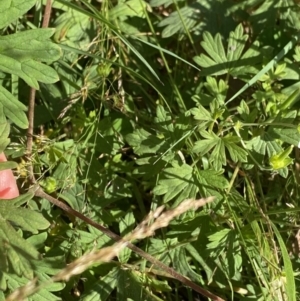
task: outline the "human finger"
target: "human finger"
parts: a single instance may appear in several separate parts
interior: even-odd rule
[[[19,191],[13,173],[11,169],[6,169],[8,170],[4,170],[0,171],[0,199],[11,199],[16,197],[19,196]],[[4,153],[0,153],[0,162],[4,162],[7,161],[6,157],[5,157]]]

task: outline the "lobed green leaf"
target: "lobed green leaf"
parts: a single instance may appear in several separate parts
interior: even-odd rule
[[[60,47],[51,42],[49,39],[54,33],[53,29],[47,28],[49,29],[35,29],[0,37],[0,69],[1,71],[17,75],[25,81],[30,86],[36,89],[39,89],[38,81],[45,83],[53,83],[59,80],[57,72],[52,68],[44,64],[39,61],[49,63],[55,61],[60,57],[61,53]]]

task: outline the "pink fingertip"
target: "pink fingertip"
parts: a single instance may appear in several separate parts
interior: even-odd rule
[[[4,170],[0,171],[0,199],[11,199],[16,197],[19,196],[19,191],[16,182],[15,178],[14,178],[12,170],[6,169],[8,170]],[[4,154],[4,153],[0,153],[0,162],[4,162],[8,160],[6,158]]]

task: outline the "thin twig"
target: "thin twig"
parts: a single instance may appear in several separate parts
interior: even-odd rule
[[[33,88],[31,88],[30,91],[29,103],[28,108],[28,118],[29,124],[27,132],[27,139],[26,154],[26,158],[28,162],[29,163],[27,168],[28,170],[29,179],[30,183],[35,183],[34,171],[33,170],[33,165],[31,161],[32,155],[33,136],[34,124],[34,114],[35,100],[36,90]]]
[[[50,18],[51,14],[52,6],[52,0],[47,0],[47,1],[44,12],[43,19],[42,28],[47,28],[49,25]]]
[[[171,221],[188,210],[196,210],[214,199],[212,198],[211,198],[197,200],[191,199],[184,200],[178,207],[163,212],[164,206],[159,207],[155,211],[151,211],[145,219],[130,233],[129,233],[111,246],[107,247],[87,253],[78,258],[56,274],[47,281],[43,281],[39,286],[35,280],[29,282],[23,287],[19,288],[9,295],[6,301],[22,300],[54,282],[61,281],[68,281],[73,276],[80,274],[86,270],[91,266],[98,262],[109,262],[116,256],[126,247],[129,245],[131,240],[142,239],[153,235],[155,230],[168,226]],[[149,225],[148,223],[151,219],[153,223]],[[177,274],[174,278],[178,279]]]
[[[170,267],[166,265],[141,249],[128,242],[127,247],[145,259],[166,272],[171,276],[200,294],[209,298],[214,301],[226,301],[221,298],[202,288],[187,278],[180,274]],[[84,221],[88,224],[94,227],[115,241],[120,241],[122,238],[108,229],[99,224],[87,217],[81,213],[73,209],[64,203],[53,197],[44,192],[40,187],[36,187],[35,196],[36,196],[46,199],[52,203],[66,212]],[[207,203],[212,201],[211,197],[210,199],[204,199],[203,206]]]
[[[28,106],[28,118],[29,124],[27,132],[26,158],[29,163],[27,169],[28,167],[28,171],[29,179],[30,183],[33,184],[36,182],[34,175],[33,165],[31,161],[32,161],[32,148],[33,144],[34,124],[34,113],[35,103],[36,89],[32,88],[30,90],[30,94]],[[44,12],[43,19],[42,27],[46,29],[49,25],[49,22],[51,13],[52,5],[52,0],[47,0],[47,1]]]

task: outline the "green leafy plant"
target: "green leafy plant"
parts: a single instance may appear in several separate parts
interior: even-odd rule
[[[53,1],[49,28],[40,28],[45,1],[4,0],[0,5],[4,16],[0,21],[0,153],[5,152],[9,161],[0,163],[0,170],[15,168],[21,195],[17,199],[0,201],[0,300],[20,300],[27,297],[31,300],[195,300],[201,294],[211,300],[298,300],[299,239],[295,231],[299,217],[299,77],[299,5],[294,1],[181,1],[153,0],[149,2],[130,0],[106,1]],[[198,203],[192,200],[210,197],[215,199]],[[26,110],[36,115],[27,121]]]

